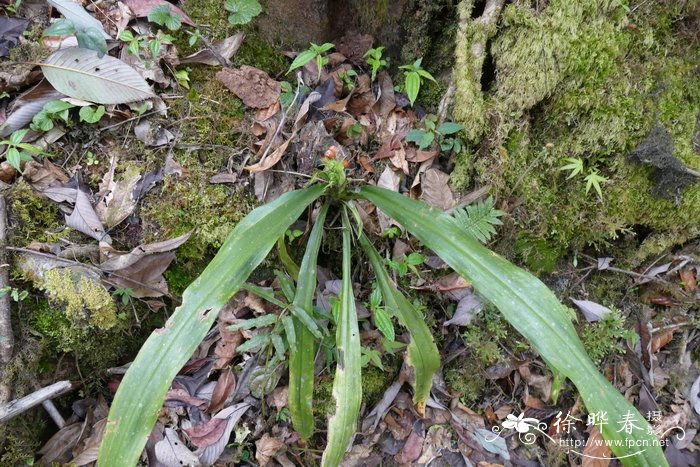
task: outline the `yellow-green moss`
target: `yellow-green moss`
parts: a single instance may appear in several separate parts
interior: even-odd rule
[[[51,301],[64,308],[66,316],[72,321],[105,330],[109,329],[115,325],[117,320],[116,309],[113,298],[102,284],[95,280],[82,275],[76,275],[68,269],[52,269],[45,272],[44,279],[41,286]]]
[[[469,355],[454,360],[448,364],[444,371],[444,377],[447,387],[455,393],[465,405],[469,405],[481,399],[486,386],[487,379],[483,376],[484,368],[480,362]]]

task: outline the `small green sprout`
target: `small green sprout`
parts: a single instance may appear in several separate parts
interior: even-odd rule
[[[21,162],[34,160],[30,154],[41,155],[48,155],[39,148],[31,144],[22,142],[29,130],[27,129],[22,129],[12,133],[7,140],[0,141],[0,146],[7,146],[7,149],[4,155],[9,164],[21,174]]]
[[[419,93],[421,85],[423,79],[428,79],[437,83],[433,76],[421,67],[422,58],[419,58],[412,64],[405,65],[398,67],[403,70],[405,81],[404,86],[412,107]]]
[[[383,45],[379,47],[369,49],[363,56],[366,60],[367,64],[371,66],[371,81],[374,81],[376,79],[376,75],[380,67],[386,67],[387,61],[382,59],[382,54],[384,49]]]
[[[302,52],[294,59],[287,73],[289,73],[295,69],[302,67],[313,60],[317,61],[316,62],[318,73],[317,79],[320,79],[322,69],[328,62],[328,58],[325,53],[335,47],[333,43],[326,43],[319,45],[314,43],[310,43],[310,48]]]
[[[173,12],[170,5],[164,4],[154,6],[149,12],[147,16],[148,21],[163,26],[172,31],[180,29],[182,22],[182,16]]]

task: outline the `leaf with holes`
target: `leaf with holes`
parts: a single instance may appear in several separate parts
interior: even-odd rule
[[[99,58],[94,50],[73,47],[59,50],[51,55],[39,64],[46,78],[57,91],[71,97],[101,104],[116,104],[144,100],[154,96],[150,87],[138,72],[122,61],[107,55]]]

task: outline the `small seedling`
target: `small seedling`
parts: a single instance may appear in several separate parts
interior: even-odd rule
[[[354,70],[350,69],[351,70],[345,70],[338,73],[338,75],[341,79],[346,87],[350,90],[354,89],[355,83],[353,78],[357,76],[357,74]]]
[[[439,143],[442,151],[459,153],[462,148],[462,142],[460,138],[456,136],[451,136],[464,129],[463,125],[453,122],[444,122],[438,127],[436,126],[437,116],[433,115],[427,115],[424,121],[424,129],[415,129],[410,131],[406,136],[406,140],[414,143],[418,145],[421,151],[429,147],[436,139]]]
[[[164,4],[166,5],[156,5],[150,10],[147,16],[148,21],[163,26],[172,31],[180,29],[182,22],[182,16],[178,14],[173,13],[170,5]]]
[[[389,259],[386,260],[387,265],[397,272],[398,276],[402,278],[406,276],[409,271],[413,272],[416,276],[420,277],[419,270],[415,267],[425,262],[425,256],[419,253],[414,252],[405,256],[403,260]]]
[[[403,70],[405,80],[404,81],[404,87],[412,107],[417,97],[423,80],[424,79],[428,79],[437,83],[433,76],[421,67],[422,59],[423,58],[419,58],[412,64],[405,65],[398,67]]]
[[[30,128],[36,131],[48,131],[52,129],[55,121],[60,120],[66,123],[70,122],[69,114],[69,110],[75,106],[73,104],[60,100],[56,100],[46,103],[43,107],[41,111],[34,115]]]
[[[122,305],[127,305],[130,301],[134,294],[133,289],[126,287],[118,287],[111,293],[116,297],[120,299]]]
[[[82,107],[79,112],[80,121],[82,121],[93,124],[98,122],[104,116],[105,112],[105,106],[101,105],[97,107],[89,106]]]
[[[189,73],[192,69],[188,67],[187,68],[179,70],[176,71],[174,75],[180,85],[184,87],[186,89],[190,89],[189,82],[190,80]]]
[[[349,138],[356,138],[362,135],[363,129],[362,130],[362,126],[359,122],[355,122],[348,126],[346,133]]]
[[[86,154],[86,165],[89,166],[94,166],[98,164],[99,164],[99,159],[98,161],[95,155],[95,154],[90,151],[89,150]]]
[[[585,178],[586,182],[586,194],[588,194],[592,186],[598,195],[599,199],[603,200],[602,191],[600,184],[605,182],[609,179],[600,175],[597,169],[593,168]]]
[[[202,40],[203,36],[198,28],[193,31],[184,31],[190,36],[188,40],[188,43],[190,47],[194,46],[198,41]]]
[[[320,79],[322,69],[328,62],[328,58],[325,53],[335,47],[333,43],[326,43],[319,45],[310,42],[310,48],[302,52],[294,59],[287,73],[289,73],[295,69],[302,67],[313,60],[317,61],[316,62],[318,73],[317,79]]]
[[[367,64],[371,66],[371,81],[374,81],[376,79],[376,75],[380,67],[386,67],[387,61],[382,59],[382,54],[384,49],[383,45],[379,47],[369,49],[363,56],[366,60]]]
[[[0,297],[4,296],[9,295],[13,301],[18,302],[22,301],[28,297],[28,291],[15,288],[10,286],[5,286],[7,287],[0,288]]]
[[[30,154],[43,155],[49,155],[34,145],[22,142],[28,131],[28,129],[22,129],[12,133],[7,140],[0,141],[0,146],[6,146],[8,147],[4,155],[9,164],[21,174],[21,162],[34,160]]]
[[[246,24],[262,12],[262,8],[258,0],[226,0],[225,4],[225,8],[230,14],[228,18],[229,23],[235,25],[241,25]]]

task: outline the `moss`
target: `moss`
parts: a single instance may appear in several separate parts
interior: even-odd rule
[[[10,244],[23,246],[33,241],[44,242],[54,242],[71,232],[61,222],[62,218],[56,205],[40,198],[24,180],[18,180],[7,189],[6,196],[8,201],[10,229],[8,231],[8,240]]]
[[[390,386],[394,379],[395,373],[391,368],[385,367],[388,371],[384,371],[372,365],[369,365],[362,369],[362,406],[371,407],[377,403],[381,398],[386,389]],[[334,413],[335,407],[335,403],[332,392],[333,384],[333,377],[322,377],[314,387],[313,401],[314,405],[313,408],[316,420],[325,425],[329,416]]]
[[[452,181],[475,181],[477,185],[490,184],[500,196],[516,196],[522,201],[513,217],[515,228],[526,231],[532,242],[560,255],[568,251],[578,252],[590,245],[601,250],[619,237],[643,230],[652,232],[631,256],[634,263],[697,235],[700,222],[700,186],[696,183],[673,200],[654,197],[653,168],[631,162],[628,155],[656,124],[664,127],[673,138],[674,156],[696,171],[700,164],[700,156],[691,148],[700,106],[700,77],[696,70],[700,62],[688,42],[679,40],[681,19],[700,16],[700,6],[687,4],[684,8],[665,1],[647,5],[635,12],[633,29],[618,2],[603,0],[575,2],[551,1],[542,11],[536,11],[523,2],[507,5],[491,48],[497,72],[493,89],[482,92],[462,85],[462,92],[482,93],[490,116],[487,133],[476,141],[480,146],[476,158],[461,157],[457,162],[457,173],[474,173],[475,178],[459,177]],[[455,112],[466,126],[479,124],[482,112],[465,104],[471,98],[462,100]],[[598,199],[593,190],[586,194],[585,175],[595,170],[608,179],[603,184],[603,200]],[[585,172],[571,179],[559,169],[571,158],[581,158]],[[456,71],[459,80],[471,76],[462,64]],[[467,117],[474,111],[478,117]]]
[[[600,320],[593,323],[582,323],[579,333],[585,348],[589,356],[595,363],[599,364],[605,359],[624,354],[625,348],[622,342],[622,338],[626,337],[630,334],[625,327],[625,319],[618,310],[612,309],[612,312],[604,315]]]
[[[444,378],[448,388],[457,394],[463,404],[469,405],[480,400],[486,387],[486,378],[482,376],[484,369],[480,362],[476,358],[465,357],[451,361],[444,370]]]
[[[64,307],[66,316],[70,320],[75,323],[82,323],[103,330],[109,329],[115,325],[117,320],[116,313],[116,308],[112,297],[106,289],[97,281],[82,275],[76,275],[68,269],[53,269],[46,272],[41,286],[51,301]]]
[[[195,167],[188,177],[181,179],[170,177],[166,178],[161,188],[153,190],[147,197],[142,208],[146,241],[154,241],[165,238],[169,238],[195,230],[189,241],[178,249],[178,256],[184,259],[200,259],[213,249],[218,249],[236,224],[251,208],[254,204],[252,197],[240,187],[233,188],[223,185],[210,184],[208,180],[211,175],[203,167]]]
[[[0,464],[8,466],[16,466],[29,465],[41,445],[43,432],[46,426],[46,422],[39,417],[37,413],[39,409],[25,413],[20,417],[14,418],[0,425],[0,445],[2,452],[0,459]]]

